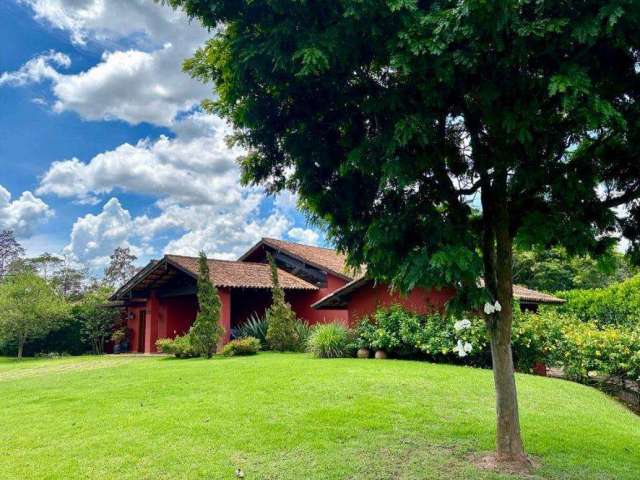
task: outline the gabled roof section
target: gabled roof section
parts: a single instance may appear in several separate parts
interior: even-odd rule
[[[257,244],[239,258],[240,263],[248,258],[261,247],[266,246],[278,251],[282,251],[295,258],[312,266],[335,275],[346,280],[351,280],[356,276],[347,265],[347,261],[346,256],[333,249],[312,246],[270,238],[262,238]]]
[[[247,288],[272,288],[270,265],[260,263],[207,259],[210,272],[210,278],[213,284],[218,287]],[[309,290],[319,290],[316,286],[279,268],[278,273],[278,278],[281,286],[286,289]],[[198,258],[174,255],[165,255],[167,262],[181,269],[196,278],[198,274]]]
[[[119,289],[111,298],[111,300],[124,299],[129,292],[154,286],[176,276],[178,270],[196,280],[198,275],[198,258],[178,255],[165,255],[160,261],[153,260]],[[212,259],[208,259],[211,281],[216,287],[239,288],[261,288],[268,289],[272,288],[270,266],[266,264]],[[318,290],[318,287],[299,278],[282,269],[278,269],[278,276],[280,284],[284,289],[295,290]]]
[[[315,309],[325,309],[346,308],[349,299],[349,295],[373,281],[364,276],[360,276],[324,297],[310,306]],[[533,290],[521,285],[513,285],[513,298],[523,304],[560,304],[565,303],[565,300],[554,296]]]

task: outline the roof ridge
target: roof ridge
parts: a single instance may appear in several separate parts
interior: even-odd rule
[[[227,263],[242,264],[250,264],[260,265],[264,266],[269,264],[258,262],[253,262],[234,260],[221,259],[215,258],[211,258],[207,257],[207,261],[211,261]],[[164,257],[176,257],[197,260],[200,258],[196,256],[172,254],[165,254]]]
[[[271,237],[262,237],[262,240],[273,241],[280,242],[288,244],[320,249],[325,250],[333,251],[337,254],[343,255],[342,253],[338,252],[338,250],[334,248],[329,247],[325,247],[300,243],[287,240],[279,239]]]

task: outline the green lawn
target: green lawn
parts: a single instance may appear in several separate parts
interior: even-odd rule
[[[261,354],[256,357],[183,360],[155,357],[90,357],[22,361],[0,358],[0,479],[64,479],[89,478],[140,479],[233,479],[236,467],[242,467],[247,479],[474,479],[513,478],[475,469],[468,458],[492,450],[494,422],[492,375],[490,371],[417,362],[345,359],[317,360],[301,354]],[[640,418],[594,389],[564,381],[523,375],[518,376],[522,422],[527,450],[541,463],[533,478],[636,479],[640,476]]]

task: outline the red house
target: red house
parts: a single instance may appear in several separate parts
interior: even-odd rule
[[[388,307],[395,304],[399,304],[416,313],[425,314],[443,310],[446,304],[453,296],[455,292],[451,289],[433,289],[415,288],[409,294],[405,296],[391,290],[387,285],[377,284],[365,277],[361,276],[329,294],[325,297],[312,305],[313,308],[322,311],[326,309],[347,309],[348,325],[355,325],[362,317],[372,315],[378,307]],[[522,310],[536,311],[539,304],[562,304],[565,300],[518,285],[514,285],[513,293]]]
[[[345,308],[316,310],[310,306],[352,280],[355,276],[348,273],[345,257],[331,249],[308,246],[274,239],[264,238],[254,246],[237,261],[209,260],[210,278],[219,291],[222,305],[221,321],[225,330],[225,342],[229,340],[232,330],[240,325],[253,313],[263,315],[271,301],[271,287],[270,268],[267,261],[267,253],[271,254],[276,261],[280,283],[285,291],[285,297],[298,317],[311,323],[340,321],[347,324],[347,312]],[[110,299],[124,307],[128,327],[132,334],[130,341],[130,352],[154,353],[157,338],[171,338],[186,333],[196,317],[198,307],[196,294],[197,268],[197,258],[166,254],[161,260],[152,261],[117,291]]]
[[[271,280],[267,254],[271,254],[277,264],[280,283],[285,292],[285,297],[297,315],[311,324],[336,321],[353,326],[361,317],[374,313],[379,306],[401,304],[414,311],[424,313],[442,309],[453,294],[451,289],[436,290],[414,289],[407,297],[397,294],[384,285],[375,284],[360,273],[349,271],[346,266],[346,258],[334,250],[304,245],[264,237],[236,261],[208,260],[211,281],[218,288],[222,304],[221,321],[225,331],[224,342],[228,341],[233,329],[241,325],[253,313],[262,316],[271,302]],[[129,344],[131,352],[151,353],[156,351],[155,344],[158,338],[171,338],[186,333],[195,319],[198,309],[196,284],[198,275],[197,258],[166,254],[161,260],[152,261],[117,291],[110,299],[124,308],[128,327],[132,333]],[[518,286],[513,293],[524,308],[535,309],[539,303],[560,303],[564,300]]]

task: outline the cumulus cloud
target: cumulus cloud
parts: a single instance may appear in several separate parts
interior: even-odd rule
[[[229,149],[224,140],[229,128],[219,118],[196,113],[184,120],[187,125],[177,129],[179,134],[174,138],[163,136],[154,141],[145,138],[134,145],[124,144],[114,149],[97,155],[85,163],[76,158],[55,162],[44,175],[37,190],[38,194],[53,194],[66,198],[76,198],[85,202],[96,195],[112,193],[116,190],[131,192],[167,199],[171,203],[206,204],[220,206],[236,205],[243,197],[238,181],[239,174],[235,159],[243,152],[239,149]],[[199,127],[202,131],[200,136],[191,134]]]
[[[23,192],[21,196],[17,199],[12,201],[10,192],[0,184],[0,229],[6,229],[13,230],[18,237],[30,237],[34,232],[35,227],[52,216],[53,212],[45,202],[38,198],[28,191]]]
[[[0,76],[0,86],[6,85],[17,86],[21,86],[26,84],[40,82],[44,80],[57,80],[62,76],[53,65],[60,67],[67,68],[72,64],[70,59],[67,55],[52,50],[47,53],[34,57],[23,65],[20,69],[10,72],[3,72]]]
[[[76,260],[94,265],[100,265],[105,264],[109,256],[117,246],[129,246],[129,239],[133,225],[133,220],[129,212],[123,208],[117,198],[111,198],[103,207],[101,212],[97,214],[88,214],[77,219],[73,226],[69,245],[65,248],[66,252],[71,253]]]
[[[294,227],[287,232],[288,237],[297,242],[313,246],[317,245],[320,237],[318,233],[311,229],[305,229],[298,227]]]
[[[54,52],[31,59],[16,72],[5,72],[0,79],[1,83],[17,86],[48,80],[55,100],[53,104],[55,112],[74,111],[86,120],[122,120],[132,124],[146,122],[162,126],[171,126],[179,113],[190,111],[212,92],[210,87],[192,79],[182,71],[181,65],[207,38],[208,32],[193,22],[189,22],[185,15],[149,0],[22,0],[33,9],[36,17],[56,28],[68,31],[74,43],[83,44],[90,40],[97,42],[106,48],[99,63],[85,71],[75,74],[64,74],[53,66],[69,67],[71,61],[65,54]]]

